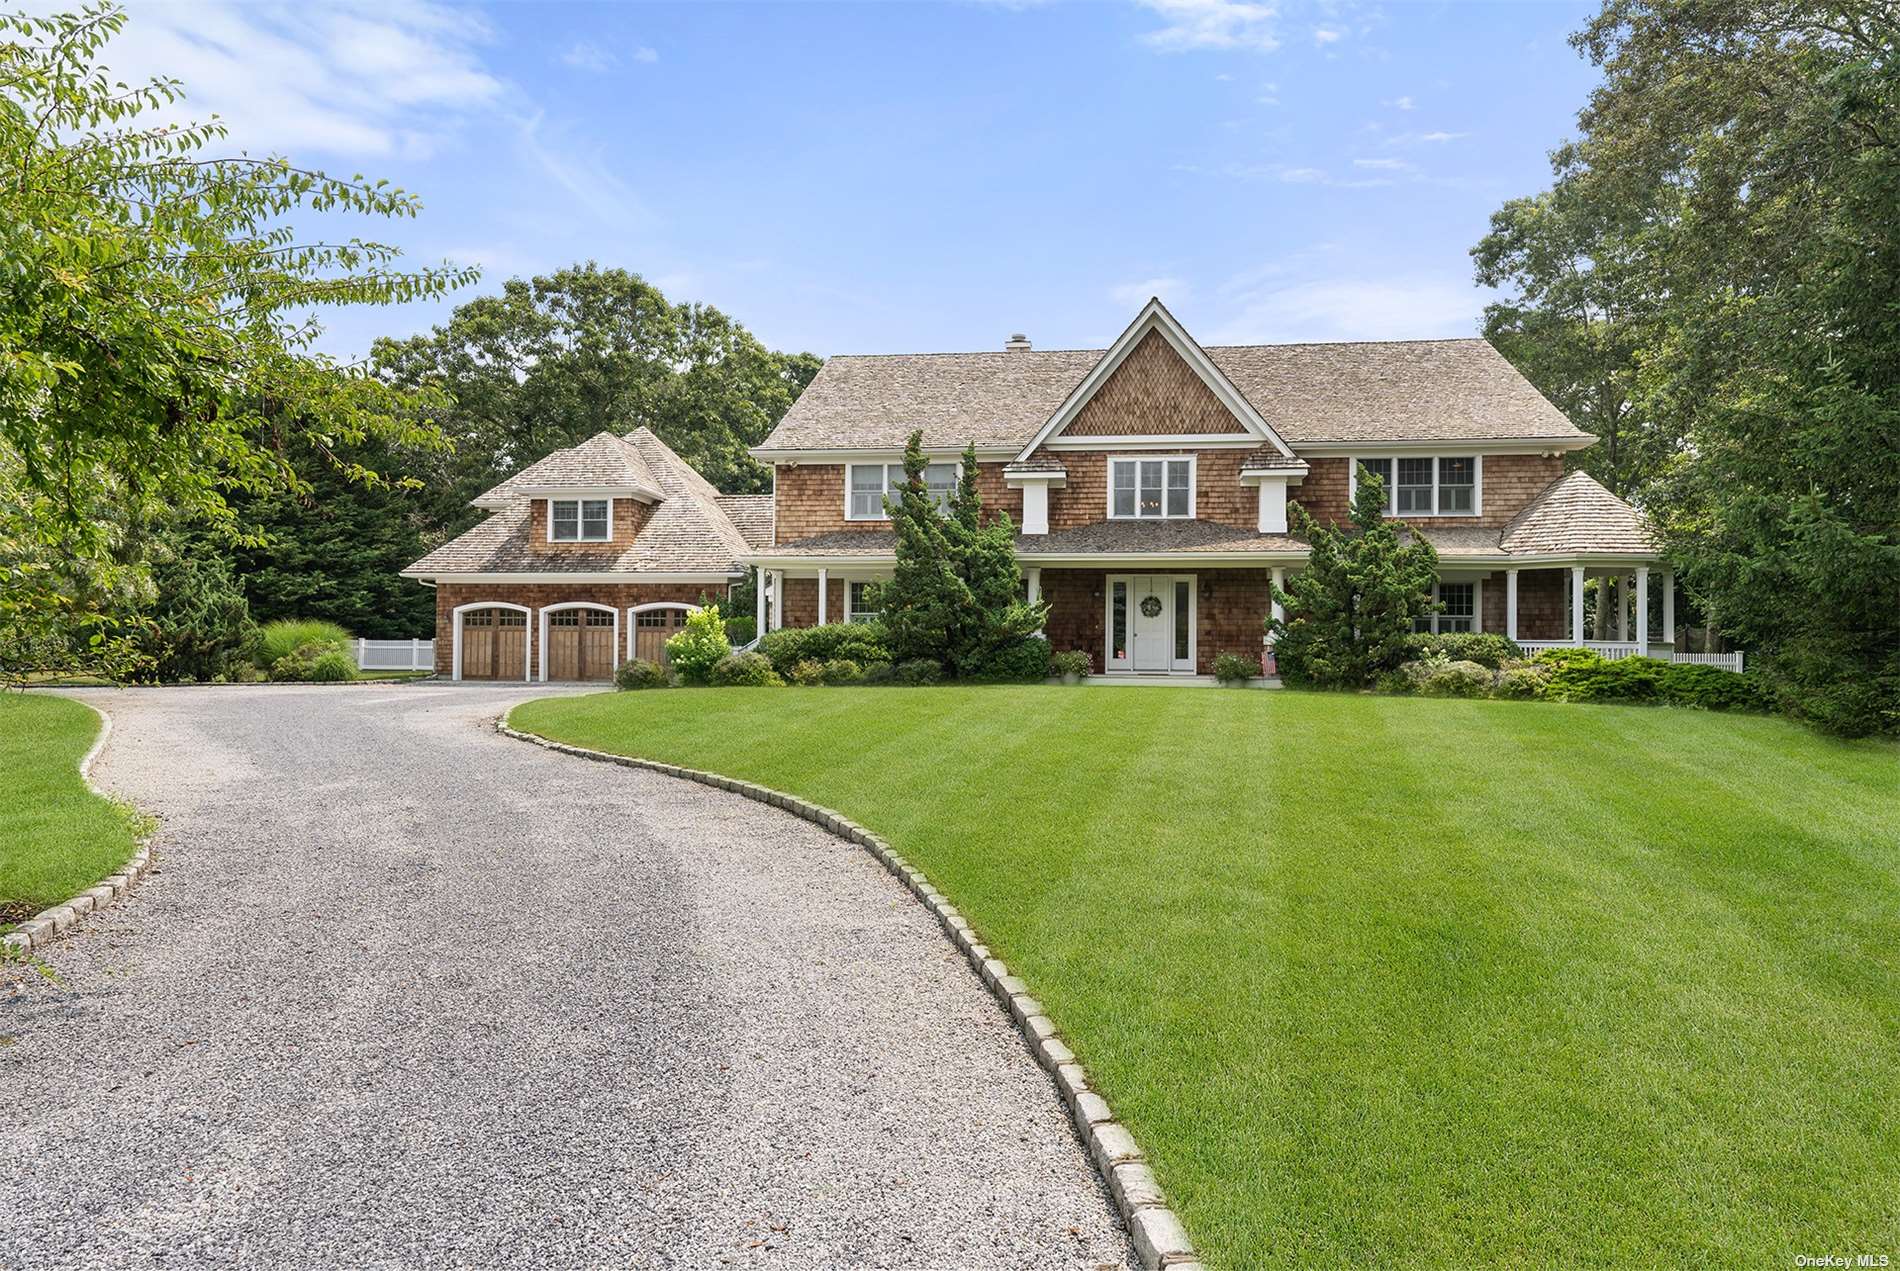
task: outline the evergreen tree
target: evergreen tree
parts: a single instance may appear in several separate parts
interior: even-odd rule
[[[192,550],[186,538],[170,537],[154,542],[151,575],[157,596],[132,624],[134,643],[151,662],[139,673],[164,682],[183,678],[206,679],[230,673],[246,654],[257,632],[248,605],[228,562],[216,555]]]
[[[1295,531],[1309,539],[1308,565],[1290,577],[1288,590],[1274,592],[1287,617],[1268,621],[1280,670],[1290,682],[1325,687],[1362,687],[1400,665],[1416,618],[1434,611],[1431,595],[1437,572],[1437,553],[1422,537],[1410,545],[1401,544],[1398,526],[1384,517],[1385,497],[1383,479],[1361,467],[1348,529],[1319,522],[1296,503],[1291,506]]]
[[[940,510],[924,484],[925,461],[919,431],[908,439],[904,461],[906,478],[895,502],[886,500],[897,536],[896,565],[892,581],[881,590],[880,601],[893,655],[901,659],[926,658],[941,663],[952,676],[981,675],[999,653],[1040,630],[1047,614],[1047,605],[1027,603],[1022,594],[1022,576],[1014,551],[1014,525],[1006,512],[983,522],[974,446],[967,447],[962,457],[958,486],[947,513]]]

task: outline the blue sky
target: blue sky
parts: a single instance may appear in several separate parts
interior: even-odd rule
[[[1471,283],[1468,253],[1498,203],[1548,184],[1547,152],[1567,135],[1596,75],[1564,42],[1595,6],[1579,3],[1323,5],[1171,0],[1121,4],[434,4],[413,0],[278,7],[199,0],[133,0],[131,27],[107,58],[120,74],[170,73],[184,80],[194,115],[217,111],[232,128],[230,146],[281,152],[314,166],[386,177],[424,198],[419,220],[371,228],[419,261],[470,260],[486,270],[474,293],[587,257],[645,274],[675,298],[717,303],[775,347],[829,353],[993,348],[1020,329],[1040,347],[1101,346],[1157,291],[1204,343],[1471,335],[1485,298]],[[331,351],[360,353],[374,336],[427,329],[447,306],[327,313]]]

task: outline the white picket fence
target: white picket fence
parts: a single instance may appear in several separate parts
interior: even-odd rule
[[[1583,647],[1593,650],[1606,660],[1616,660],[1633,656],[1645,656],[1678,663],[1712,666],[1739,673],[1744,670],[1744,654],[1740,651],[1725,653],[1693,653],[1677,651],[1666,645],[1652,645],[1646,648],[1631,642],[1585,640]],[[1519,641],[1520,646],[1531,655],[1550,649],[1577,648],[1572,641]]]
[[[418,639],[404,640],[384,640],[358,639],[354,642],[358,668],[365,671],[433,670],[435,641]]]

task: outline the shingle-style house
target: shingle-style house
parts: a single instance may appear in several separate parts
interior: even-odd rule
[[[1271,582],[1300,567],[1308,548],[1288,527],[1290,499],[1321,519],[1344,520],[1362,467],[1385,478],[1390,514],[1433,543],[1441,557],[1436,630],[1502,631],[1526,643],[1584,643],[1584,578],[1617,580],[1592,642],[1619,654],[1674,640],[1672,579],[1662,577],[1659,622],[1651,622],[1649,574],[1659,558],[1637,512],[1583,473],[1564,474],[1564,455],[1593,444],[1484,340],[1201,347],[1155,299],[1107,350],[1036,351],[1020,336],[993,353],[832,357],[754,455],[775,469],[772,496],[720,496],[648,431],[598,437],[534,465],[477,500],[495,515],[404,572],[438,587],[438,671],[459,678],[603,678],[618,657],[652,654],[701,595],[717,597],[750,565],[766,571],[758,609],[762,629],[867,618],[867,585],[891,576],[895,540],[884,506],[908,435],[921,429],[931,487],[948,497],[964,445],[975,444],[983,504],[1012,516],[1029,593],[1050,603],[1046,634],[1056,649],[1084,649],[1104,675],[1205,675],[1218,652],[1265,653]]]

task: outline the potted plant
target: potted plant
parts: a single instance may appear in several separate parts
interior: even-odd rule
[[[1051,675],[1059,679],[1064,685],[1076,685],[1092,671],[1092,661],[1087,653],[1080,651],[1068,651],[1052,654],[1049,661]]]
[[[1222,652],[1215,658],[1213,669],[1215,677],[1222,687],[1244,688],[1250,680],[1259,674],[1259,664],[1244,655],[1232,652]]]

